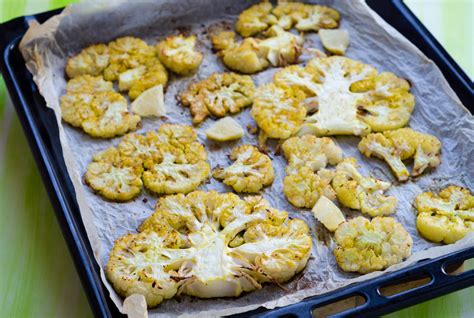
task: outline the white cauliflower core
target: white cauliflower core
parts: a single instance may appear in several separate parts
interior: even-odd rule
[[[271,184],[274,179],[274,172],[271,160],[268,156],[260,152],[256,147],[249,145],[243,145],[234,148],[229,157],[236,162],[225,168],[218,168],[214,169],[213,174],[214,178],[223,180],[224,184],[231,186],[236,192],[257,193],[262,188]]]
[[[135,293],[144,295],[149,307],[155,307],[163,301],[181,293],[203,298],[222,297],[236,297],[243,293],[262,288],[261,284],[267,282],[285,283],[305,267],[310,255],[312,242],[307,225],[299,219],[289,220],[286,212],[276,210],[257,200],[244,201],[234,194],[196,191],[186,195],[180,194],[159,199],[155,213],[143,223],[138,234],[129,234],[117,240],[111,252],[105,273],[117,292],[125,297]]]
[[[332,181],[332,185],[336,193],[338,200],[345,206],[349,208],[358,210],[373,217],[394,213],[397,205],[397,199],[392,196],[385,196],[384,191],[390,188],[391,183],[379,180],[374,178],[362,176],[357,169],[355,158],[346,158],[336,166],[336,173]]]
[[[415,206],[418,212],[417,221],[417,229],[424,238],[436,242],[443,242],[447,244],[453,243],[461,239],[469,233],[474,231],[474,197],[469,190],[456,186],[449,186],[436,195],[430,192],[421,193],[416,197]]]
[[[336,249],[333,251],[338,264],[344,271],[351,272],[367,273],[378,270],[383,270],[390,266],[401,262],[410,256],[413,243],[412,239],[407,231],[394,218],[388,217],[376,217],[370,221],[363,217],[357,217],[349,221],[342,223],[335,232],[335,238],[337,245]]]

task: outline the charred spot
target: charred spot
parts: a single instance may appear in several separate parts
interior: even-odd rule
[[[149,202],[148,201],[148,199],[147,198],[143,198],[142,202],[145,203]]]
[[[362,116],[372,115],[370,111],[365,108],[364,106],[360,105],[358,105],[357,108],[357,113]]]

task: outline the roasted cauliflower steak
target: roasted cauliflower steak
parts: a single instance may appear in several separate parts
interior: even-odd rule
[[[410,128],[402,128],[396,130],[379,133],[372,133],[362,138],[358,147],[363,154],[368,157],[374,156],[387,162],[396,177],[400,181],[405,181],[409,178],[410,174],[406,166],[402,161],[410,158],[414,158],[414,164],[411,176],[420,176],[426,169],[437,167],[440,163],[440,159],[441,143],[439,139],[431,135],[415,131]]]
[[[276,17],[271,14],[273,7],[271,3],[266,1],[262,1],[261,3],[253,5],[240,13],[237,21],[235,27],[236,30],[241,36],[246,37],[252,36],[257,34],[268,29],[272,25],[276,24],[278,22]]]
[[[289,219],[287,212],[279,211],[268,206],[260,200],[244,201],[234,194],[196,191],[186,195],[182,194],[168,196],[160,198],[157,203],[155,213],[142,224],[137,234],[129,234],[118,239],[115,243],[109,257],[105,272],[107,277],[119,294],[124,297],[137,293],[145,296],[149,308],[158,306],[163,300],[171,298],[180,293],[202,298],[225,297],[237,297],[243,292],[248,292],[262,288],[263,283],[284,283],[304,269],[311,253],[312,242],[308,227],[303,220]]]
[[[335,200],[335,193],[331,186],[331,181],[334,176],[334,171],[324,169],[328,164],[335,165],[339,163],[342,159],[342,150],[328,137],[319,138],[309,135],[288,138],[282,145],[282,149],[285,157],[288,161],[288,165],[285,170],[286,175],[283,181],[283,192],[290,203],[297,207],[308,208],[312,208],[321,196],[324,196],[331,200]]]
[[[434,242],[442,242],[446,244],[451,244],[461,239],[469,233],[474,232],[474,197],[469,190],[458,186],[450,186],[440,191],[438,195],[431,192],[425,192],[418,195],[415,200],[415,207],[418,213],[417,218],[417,229],[424,238]]]
[[[392,196],[388,196],[383,193],[390,188],[391,183],[383,181],[370,177],[364,177],[357,169],[357,164],[355,158],[350,157],[345,159],[336,166],[336,172],[332,181],[332,185],[336,193],[337,198],[341,204],[351,209],[359,210],[363,213],[370,215],[372,217],[385,215],[394,213],[397,205],[397,199]]]
[[[140,193],[142,184],[149,190],[158,194],[187,193],[194,190],[209,177],[210,167],[207,161],[207,153],[203,145],[198,142],[196,132],[189,126],[170,124],[164,124],[156,131],[150,131],[143,135],[135,133],[127,134],[116,147],[112,147],[105,152],[109,156],[105,156],[100,153],[94,157],[94,161],[89,165],[85,177],[86,183],[95,191],[106,199],[118,201],[127,201],[132,199]],[[111,187],[121,183],[126,184],[131,183],[136,187],[123,196],[124,188]],[[124,173],[118,174],[119,169],[130,171],[134,173],[132,178]],[[103,190],[106,182],[107,188]]]
[[[241,75],[234,73],[215,73],[207,78],[197,83],[192,84],[180,95],[181,103],[185,106],[189,107],[193,118],[193,124],[199,124],[211,115],[218,118],[227,116],[229,114],[235,114],[239,112],[244,108],[252,104],[255,86],[251,77],[247,75]]]
[[[363,274],[379,270],[383,270],[393,265],[401,262],[410,256],[413,243],[412,238],[402,225],[393,218],[389,217],[376,217],[371,220],[361,217],[357,217],[339,225],[335,233],[335,239],[337,246],[333,251],[336,261],[340,268],[347,272],[358,272]]]
[[[102,75],[102,73],[108,65],[110,56],[108,46],[104,44],[96,44],[88,47],[84,49],[78,54],[68,59],[66,66],[66,73],[69,78],[74,78],[78,76],[85,75],[97,76]]]
[[[179,35],[170,36],[158,43],[156,47],[158,56],[160,60],[168,69],[177,74],[182,75],[188,75],[193,73],[198,69],[202,62],[204,55],[196,50],[196,36],[194,35],[187,37]]]
[[[266,186],[270,185],[274,179],[274,171],[271,160],[268,156],[260,152],[256,147],[249,145],[243,145],[233,148],[230,154],[230,159],[234,161],[231,165],[225,168],[220,167],[213,170],[213,177],[220,180],[225,184],[232,187],[237,192],[242,193],[256,193]]]

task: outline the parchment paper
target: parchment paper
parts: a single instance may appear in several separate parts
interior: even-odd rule
[[[114,240],[127,233],[134,232],[140,223],[152,213],[156,198],[143,191],[140,197],[128,203],[113,203],[104,201],[83,184],[82,177],[93,154],[119,142],[120,138],[109,140],[94,139],[61,122],[59,98],[65,91],[64,65],[67,58],[91,43],[107,42],[124,35],[139,36],[152,43],[178,30],[198,34],[199,49],[206,55],[197,75],[185,78],[172,77],[166,90],[165,101],[169,111],[167,119],[143,119],[140,132],[156,129],[164,122],[191,124],[189,110],[178,104],[174,96],[192,82],[205,78],[215,71],[224,71],[225,67],[212,52],[207,28],[223,21],[234,22],[236,14],[256,1],[183,0],[179,1],[163,0],[151,2],[116,2],[112,4],[84,3],[68,7],[60,14],[41,25],[33,23],[20,44],[26,63],[48,106],[55,111],[59,127],[61,144],[68,172],[73,182],[83,221],[96,258],[101,267],[101,276],[113,300],[121,311],[123,302],[106,280],[102,269],[105,265]],[[436,257],[473,245],[474,234],[452,245],[440,246],[427,242],[418,235],[415,226],[415,212],[412,205],[415,196],[423,191],[439,189],[451,183],[474,189],[474,120],[451,89],[438,68],[415,47],[368,8],[364,1],[316,1],[338,9],[342,16],[341,28],[348,30],[351,42],[347,56],[376,66],[381,71],[390,71],[410,80],[417,104],[410,122],[412,128],[438,136],[443,142],[441,166],[414,181],[396,185],[388,192],[399,199],[397,212],[394,216],[404,225],[414,239],[413,254],[407,261],[386,270],[391,271],[408,266],[422,259]],[[311,259],[303,273],[286,285],[287,291],[273,285],[267,285],[262,289],[234,299],[217,299],[203,300],[184,296],[164,302],[148,314],[152,317],[176,315],[206,317],[244,312],[261,306],[272,308],[297,302],[306,297],[330,291],[346,285],[381,275],[383,271],[361,276],[345,273],[338,268],[331,251],[335,244],[328,232],[314,220],[310,211],[294,209],[282,195],[282,181],[286,163],[283,157],[274,154],[273,148],[270,152],[275,169],[275,183],[263,193],[273,206],[289,211],[291,216],[303,218],[312,229],[314,246]],[[357,149],[358,137],[336,137],[336,141],[343,148],[344,156],[355,156],[362,165],[362,171],[386,180],[395,181],[386,164],[379,160],[362,157]],[[208,119],[198,130],[200,141],[206,145],[212,167],[229,165],[227,155],[234,145],[244,143],[256,144],[256,137],[248,133],[238,142],[218,144],[207,141],[203,132],[214,120]],[[253,76],[257,86],[270,81],[275,68]],[[211,182],[200,187],[207,190],[231,191],[219,182],[211,178]],[[305,47],[322,48],[316,33],[306,35]],[[248,124],[255,125],[247,109],[235,117],[244,127]],[[356,212],[344,210],[348,218],[358,216]]]

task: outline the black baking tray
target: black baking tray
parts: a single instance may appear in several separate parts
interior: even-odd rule
[[[36,20],[41,23],[61,11],[55,10],[34,15],[17,18],[0,25],[0,68],[10,95],[28,140],[69,249],[80,277],[94,315],[98,317],[115,317],[122,316],[112,302],[105,287],[100,278],[98,265],[95,260],[82,222],[72,183],[67,174],[62,154],[56,121],[53,111],[45,106],[45,102],[33,81],[31,75],[26,68],[18,47],[21,38],[27,30],[29,21]],[[436,259],[423,260],[407,268],[389,273],[361,283],[353,284],[326,294],[308,298],[297,304],[271,310],[259,309],[235,316],[244,317],[254,316],[267,317],[312,317],[313,309],[354,296],[361,296],[365,300],[365,304],[334,315],[338,317],[351,317],[355,316],[374,317],[391,312],[464,288],[474,286],[474,270],[470,270],[457,275],[449,275],[450,269],[454,268],[466,260],[474,258],[474,246]],[[412,42],[437,64],[465,106],[473,113],[473,84],[469,78],[401,0],[367,0],[368,4],[383,18]],[[426,284],[389,297],[381,296],[380,289],[384,286],[412,280],[421,277],[428,277],[432,280]]]

